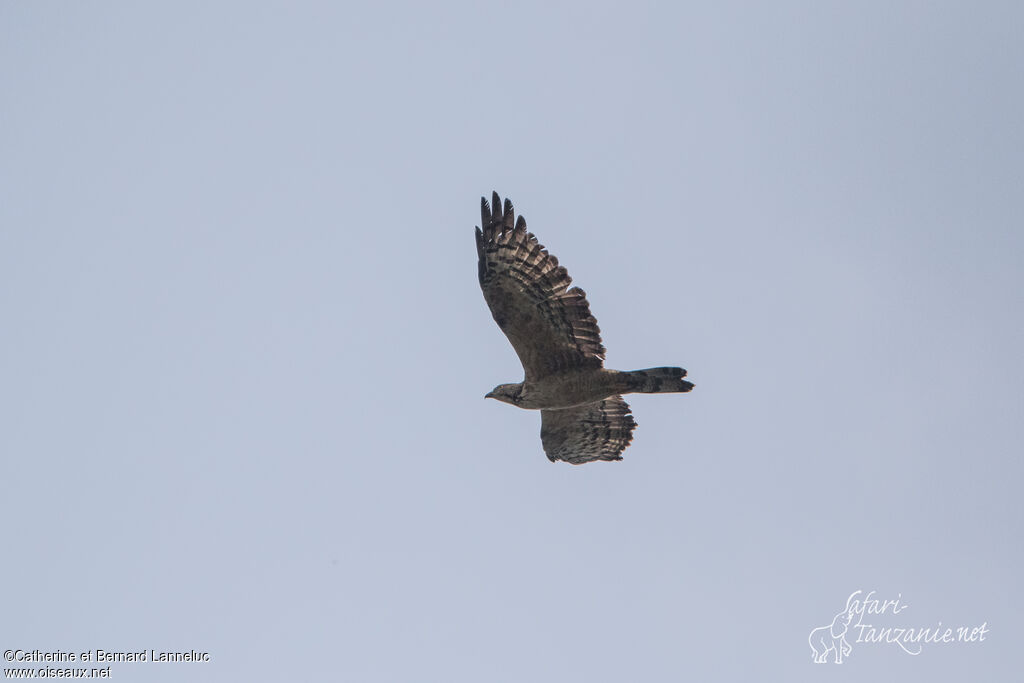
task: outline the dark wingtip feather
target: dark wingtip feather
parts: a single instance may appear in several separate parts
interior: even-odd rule
[[[503,222],[504,227],[508,229],[512,229],[514,224],[514,208],[512,202],[507,197],[504,201]]]
[[[505,200],[505,211],[502,212],[502,222],[504,226],[511,230],[515,220],[515,207],[512,206],[512,200],[506,197]]]

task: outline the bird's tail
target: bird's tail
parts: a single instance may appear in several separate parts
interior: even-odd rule
[[[694,387],[692,383],[683,379],[686,375],[686,370],[678,367],[657,367],[620,373],[625,381],[626,387],[623,393],[655,393],[688,392]]]

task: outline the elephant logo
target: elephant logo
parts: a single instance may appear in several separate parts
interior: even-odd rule
[[[835,663],[841,664],[844,656],[848,656],[853,649],[846,639],[847,631],[854,615],[854,611],[851,607],[854,597],[863,591],[858,590],[850,595],[843,611],[840,611],[829,625],[818,627],[811,631],[808,641],[813,654],[814,663],[826,663],[829,653],[833,651]]]

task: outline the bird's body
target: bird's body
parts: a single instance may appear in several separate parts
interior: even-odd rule
[[[476,229],[480,284],[495,321],[510,340],[525,368],[524,382],[500,385],[486,396],[526,409],[542,410],[542,443],[548,458],[578,464],[598,460],[619,460],[636,425],[621,394],[687,392],[694,386],[684,379],[686,371],[675,366],[623,372],[603,368],[604,351],[595,317],[591,315],[585,293],[577,287],[569,288],[571,277],[527,230],[522,215],[516,222],[511,202],[506,198],[503,208],[499,196],[493,193],[493,211],[484,198],[481,203],[482,228]]]
[[[508,389],[508,393],[488,395],[525,409],[556,409],[569,408],[598,401],[621,392],[620,386],[624,383],[618,377],[616,372],[601,368],[597,368],[584,373],[568,371],[539,378],[535,381],[500,386]]]
[[[577,407],[617,395],[632,393],[658,393],[654,391],[643,392],[639,386],[635,374],[602,368],[596,368],[583,371],[570,371],[544,376],[535,381],[498,385],[503,391],[497,394],[493,392],[487,396],[526,409],[560,409]],[[668,371],[667,375],[677,374],[680,379],[674,391],[688,391],[691,384],[681,379],[684,370],[677,368],[654,368],[650,370],[634,372]]]

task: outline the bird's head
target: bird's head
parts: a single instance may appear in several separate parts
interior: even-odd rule
[[[502,402],[516,405],[520,402],[523,385],[519,383],[517,384],[502,384],[497,386],[490,392],[485,395],[485,398],[493,398]]]

